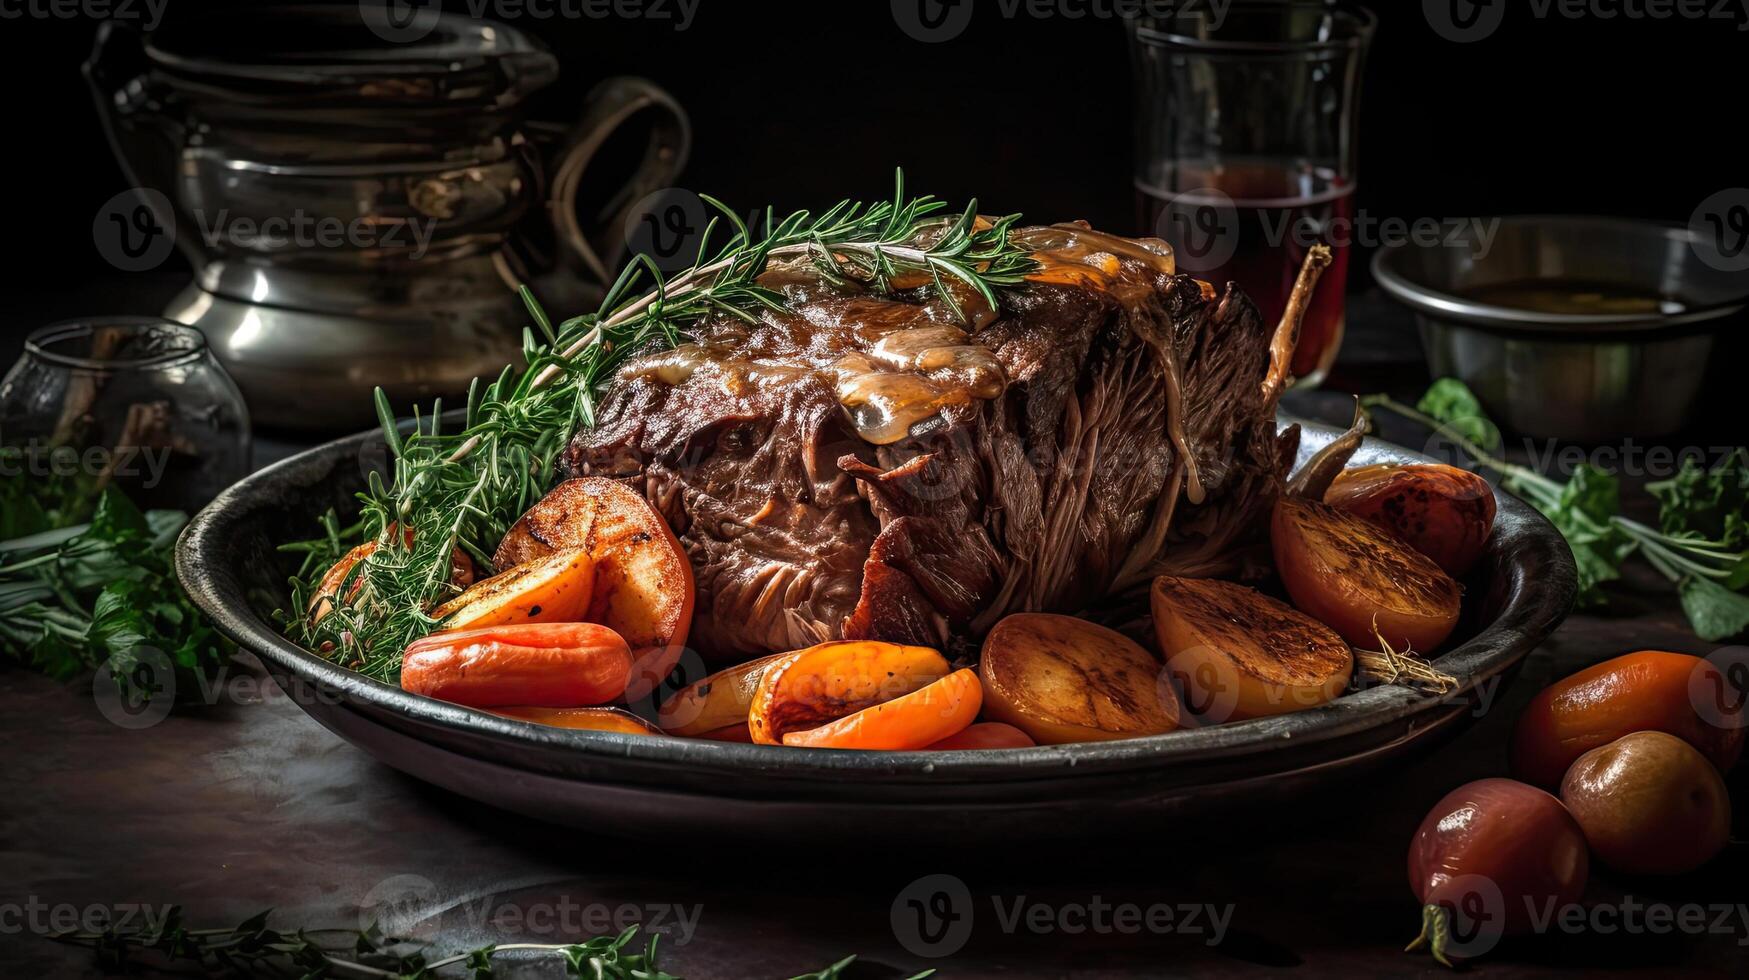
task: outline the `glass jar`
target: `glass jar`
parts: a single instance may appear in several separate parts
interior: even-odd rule
[[[28,480],[75,511],[107,487],[116,487],[143,509],[196,510],[251,470],[250,417],[237,387],[216,360],[199,330],[157,318],[101,318],[65,322],[38,330],[27,339],[24,354],[0,382],[0,478]]]

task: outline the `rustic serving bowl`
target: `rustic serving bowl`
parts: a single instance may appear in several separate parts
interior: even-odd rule
[[[281,637],[269,616],[289,603],[286,580],[294,565],[275,545],[310,536],[315,517],[331,507],[348,512],[369,468],[382,462],[381,436],[371,432],[321,446],[262,470],[229,489],[193,520],[178,543],[177,566],[183,585],[221,631],[258,657],[279,684],[322,725],[397,769],[468,797],[550,821],[645,837],[706,829],[715,837],[830,837],[891,833],[904,820],[925,820],[932,833],[976,832],[983,839],[1049,838],[1157,824],[1162,815],[1297,791],[1341,772],[1381,764],[1474,720],[1480,686],[1510,673],[1566,616],[1576,591],[1573,559],[1559,533],[1524,503],[1500,494],[1496,531],[1470,580],[1460,641],[1437,659],[1438,667],[1459,679],[1459,690],[1440,698],[1397,687],[1374,687],[1295,714],[1126,741],[1004,750],[884,753],[820,750],[556,729],[510,720],[412,694],[332,664]],[[1422,460],[1397,446],[1371,442],[1356,463]],[[1338,433],[1309,423],[1301,450],[1303,459]]]
[[[1470,223],[1460,240],[1387,246],[1374,257],[1373,272],[1382,290],[1415,312],[1432,376],[1458,378],[1474,389],[1491,416],[1516,433],[1595,444],[1664,436],[1679,431],[1695,417],[1710,364],[1721,355],[1721,342],[1749,324],[1749,277],[1707,264],[1700,237],[1690,229],[1631,219],[1584,216],[1517,216],[1498,219],[1490,243],[1475,241],[1477,222]],[[1537,312],[1472,298],[1472,291],[1502,284],[1575,283],[1605,284],[1666,300],[1657,310],[1601,313]]]

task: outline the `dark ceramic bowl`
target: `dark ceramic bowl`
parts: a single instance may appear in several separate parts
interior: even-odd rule
[[[1460,690],[1441,698],[1398,687],[1374,687],[1299,713],[1136,740],[1007,750],[884,753],[817,750],[556,729],[505,719],[416,695],[343,669],[290,643],[272,625],[269,614],[289,603],[285,583],[293,565],[274,546],[310,535],[316,516],[332,506],[346,513],[367,469],[383,455],[379,435],[365,434],[327,444],[259,472],[224,493],[192,521],[179,542],[177,561],[181,581],[221,631],[258,656],[269,672],[318,722],[397,769],[474,799],[559,823],[646,837],[691,830],[741,838],[886,834],[919,819],[935,834],[965,832],[1011,839],[1061,836],[1157,824],[1162,815],[1301,790],[1313,782],[1382,763],[1474,719],[1481,701],[1566,615],[1574,596],[1575,566],[1558,532],[1518,499],[1499,495],[1499,517],[1485,557],[1467,584],[1466,615],[1458,643],[1437,659],[1440,668],[1459,679]],[[1374,441],[1360,452],[1356,463],[1420,460],[1405,450]],[[1308,425],[1301,458],[1337,435],[1326,426]]]

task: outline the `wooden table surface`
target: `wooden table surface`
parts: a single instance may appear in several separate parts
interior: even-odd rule
[[[321,728],[251,668],[227,676],[210,707],[180,712],[142,731],[117,728],[98,709],[89,684],[61,684],[12,668],[0,672],[0,977],[94,976],[87,953],[50,943],[41,932],[86,909],[182,904],[195,924],[227,925],[272,906],[276,926],[351,927],[379,917],[446,950],[496,941],[568,942],[615,929],[614,922],[662,918],[667,970],[691,978],[784,977],[820,968],[852,952],[862,957],[852,976],[905,976],[930,966],[955,976],[1239,976],[1262,972],[1380,976],[1445,972],[1400,948],[1419,928],[1404,869],[1408,839],[1427,807],[1462,781],[1505,773],[1505,747],[1514,717],[1537,688],[1585,665],[1640,647],[1710,653],[1688,630],[1662,583],[1636,577],[1617,590],[1610,615],[1575,614],[1464,732],[1417,759],[1281,806],[1162,826],[1142,840],[1098,839],[1073,847],[1015,847],[997,839],[932,840],[927,827],[895,828],[891,838],[826,849],[728,846],[706,832],[653,844],[542,825],[423,785],[383,765]],[[1749,847],[1736,844],[1702,873],[1670,881],[1633,881],[1595,872],[1586,901],[1606,911],[1648,904],[1707,906],[1706,925],[1697,935],[1613,929],[1605,916],[1584,932],[1505,941],[1475,974],[1531,978],[1579,967],[1609,975],[1746,976],[1749,967]],[[971,932],[956,956],[934,961],[911,952],[916,937],[893,914],[932,875],[957,877],[972,898]],[[1351,340],[1341,375],[1358,390],[1414,388],[1420,368],[1402,357],[1404,322],[1380,313],[1374,323],[1392,335]],[[1136,933],[1080,929],[1084,914],[1124,906],[1171,906],[1180,929]],[[1342,399],[1295,396],[1298,410],[1339,416]],[[1044,929],[1006,922],[1017,908],[1050,910]],[[1735,800],[1749,808],[1742,767],[1731,779]],[[552,965],[499,975],[560,976]]]

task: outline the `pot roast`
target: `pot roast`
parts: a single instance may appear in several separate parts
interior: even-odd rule
[[[770,268],[761,281],[786,295],[788,311],[764,311],[753,324],[729,315],[701,322],[683,347],[646,352],[627,362],[601,398],[600,426],[579,432],[566,456],[570,476],[613,476],[639,489],[668,521],[688,552],[698,588],[691,642],[709,659],[739,659],[835,639],[877,639],[950,649],[977,640],[1006,614],[1027,611],[1086,613],[1136,593],[1157,575],[1240,577],[1260,567],[1263,528],[1295,457],[1298,430],[1278,432],[1275,415],[1303,305],[1318,270],[1310,266],[1282,324],[1267,326],[1245,294],[1179,275],[1165,242],[1108,237],[1078,223],[1017,231],[1040,264],[1024,286],[1003,293],[999,312],[956,289],[947,301],[925,289],[881,295],[825,281],[806,264]]]

